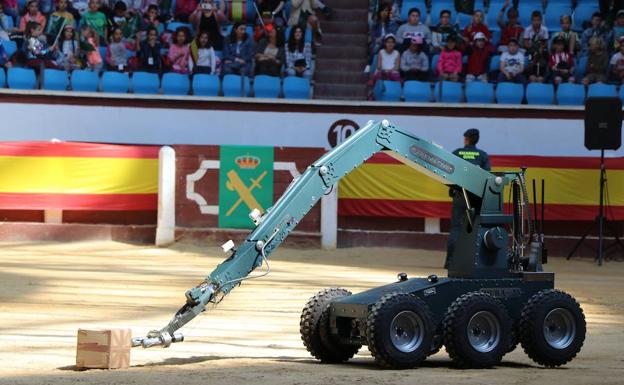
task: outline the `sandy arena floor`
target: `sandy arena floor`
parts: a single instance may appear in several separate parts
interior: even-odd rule
[[[434,383],[439,384],[623,384],[624,373],[624,263],[611,262],[600,268],[587,260],[553,259],[547,268],[557,273],[557,286],[570,292],[581,302],[588,320],[588,336],[581,354],[570,364],[562,369],[548,370],[534,365],[519,348],[505,357],[501,366],[491,370],[453,370],[444,350],[427,360],[422,368],[400,372],[379,370],[365,347],[348,365],[322,365],[312,359],[301,344],[298,328],[301,307],[312,294],[324,287],[341,286],[357,291],[393,281],[400,270],[411,276],[446,273],[441,269],[443,254],[413,250],[389,249],[344,249],[333,251],[281,249],[273,255],[272,274],[268,277],[250,281],[234,291],[223,303],[184,328],[187,341],[167,349],[133,349],[131,369],[114,371],[95,370],[74,372],[76,332],[79,327],[130,327],[135,335],[142,335],[151,329],[163,326],[184,301],[184,292],[202,280],[223,258],[218,248],[184,244],[167,249],[107,242],[68,244],[1,244],[0,269],[0,363],[0,384],[209,384],[396,384]]]

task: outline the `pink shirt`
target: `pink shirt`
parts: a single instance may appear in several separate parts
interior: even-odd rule
[[[462,70],[462,58],[461,53],[457,50],[449,51],[445,49],[441,52],[437,65],[437,74],[446,73],[460,73]]]
[[[18,8],[18,0],[4,0],[3,3],[5,7],[14,9]]]
[[[190,49],[188,44],[181,46],[176,45],[178,44],[172,44],[169,49],[168,56],[169,60],[174,72],[183,73],[188,73],[188,64],[190,52]]]
[[[27,13],[21,18],[19,26],[19,30],[23,32],[25,32],[26,24],[31,21],[33,21],[39,23],[41,27],[41,30],[44,31],[45,29],[46,23],[46,19],[44,15],[40,12],[38,12],[34,17]]]

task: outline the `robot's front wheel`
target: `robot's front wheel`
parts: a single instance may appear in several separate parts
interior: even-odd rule
[[[473,292],[462,295],[454,301],[448,309],[443,321],[444,342],[447,352],[456,365],[461,367],[484,368],[491,367],[499,363],[509,348],[512,322],[503,304],[486,293],[478,292]]]
[[[426,304],[420,299],[414,295],[402,293],[392,293],[382,297],[374,304],[369,313],[367,321],[367,329],[368,347],[378,364],[384,367],[399,369],[409,368],[417,366],[430,354],[433,345],[434,327],[431,314]]]
[[[573,359],[580,350],[584,342],[586,331],[586,324],[583,312],[577,301],[570,295],[562,291],[554,289],[541,291],[533,296],[524,307],[519,323],[520,341],[525,352],[532,360],[541,365],[552,367],[563,365]]]
[[[330,303],[334,300],[338,298],[351,295],[350,291],[340,288],[329,288],[321,291],[309,299],[302,312],[300,324],[300,329],[301,337],[307,350],[316,358],[326,363],[338,363],[346,361],[353,357],[357,353],[361,346],[342,344],[331,335],[329,328],[329,323]]]

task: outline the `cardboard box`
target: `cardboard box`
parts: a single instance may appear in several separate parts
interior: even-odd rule
[[[128,368],[130,363],[131,337],[131,329],[97,329],[93,330],[79,329],[77,336],[77,344],[76,367],[78,369],[98,368],[103,369],[117,369]]]

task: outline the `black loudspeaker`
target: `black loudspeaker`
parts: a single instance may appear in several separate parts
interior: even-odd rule
[[[622,101],[617,97],[591,97],[586,100],[585,107],[585,147],[589,150],[617,150],[621,145],[622,119]]]

